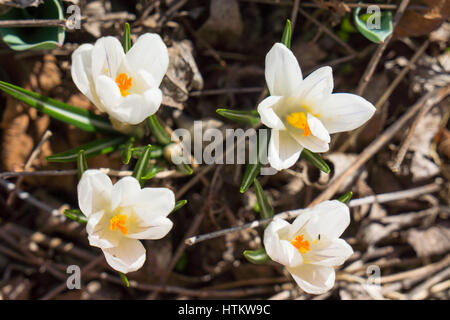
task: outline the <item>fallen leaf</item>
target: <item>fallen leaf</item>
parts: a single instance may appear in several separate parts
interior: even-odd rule
[[[427,7],[423,9],[407,9],[395,29],[394,36],[399,38],[411,36],[415,37],[428,34],[439,27],[450,15],[450,1],[446,0],[418,0],[410,2],[410,5],[424,5]]]
[[[426,230],[422,230],[412,229],[408,231],[407,235],[407,239],[408,243],[412,246],[416,253],[418,257],[423,257],[437,254],[441,254],[450,251],[450,228],[447,226],[441,226],[433,226]]]

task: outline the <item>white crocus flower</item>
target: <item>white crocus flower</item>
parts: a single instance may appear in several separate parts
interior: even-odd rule
[[[156,34],[147,33],[140,36],[136,42],[125,55],[121,42],[115,38],[110,36],[99,38],[95,44],[83,44],[73,52],[71,73],[74,82],[80,91],[85,95],[102,111],[108,113],[110,117],[119,122],[134,125],[138,124],[157,111],[162,101],[162,93],[159,86],[167,70],[169,61],[167,48],[160,36]]]
[[[141,188],[139,183],[134,177],[124,177],[113,185],[110,178],[100,170],[88,170],[83,173],[78,185],[78,199],[79,207],[88,220],[86,228],[90,245],[101,248],[109,265],[114,269],[123,273],[135,271],[142,267],[146,259],[146,252],[144,247],[138,239],[160,239],[168,233],[174,224],[166,217],[174,209],[175,203],[174,193],[166,188]]]
[[[281,218],[275,218],[264,231],[264,244],[266,252],[271,259],[285,266],[296,282],[305,292],[313,294],[321,294],[329,290],[333,287],[335,279],[335,271],[333,267],[343,264],[347,258],[354,252],[344,239],[338,239],[350,223],[350,216],[348,206],[336,200],[323,202],[310,209],[305,209],[291,224]]]
[[[340,132],[352,130],[360,126],[370,119],[376,110],[372,104],[360,96],[346,93],[332,93],[333,89],[332,68],[327,66],[318,69],[304,79],[299,65],[293,53],[284,44],[276,43],[268,53],[265,62],[265,76],[270,95],[259,104],[258,109],[263,124],[272,129],[268,153],[268,159],[271,166],[278,170],[289,168],[297,161],[303,149],[306,148],[313,152],[325,152],[329,150],[330,134]]]

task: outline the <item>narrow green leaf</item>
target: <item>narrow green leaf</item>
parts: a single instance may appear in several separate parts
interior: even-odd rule
[[[251,186],[256,177],[259,175],[261,169],[261,165],[259,162],[255,164],[250,163],[246,165],[246,167],[243,178],[241,183],[240,190],[241,193],[245,193]]]
[[[269,201],[261,185],[257,179],[255,177],[254,182],[255,194],[256,194],[258,205],[259,203],[260,213],[261,219],[265,219],[270,218],[274,215],[274,211],[272,206]]]
[[[259,124],[261,120],[258,111],[254,110],[241,110],[221,109],[217,109],[216,112],[217,113],[222,116],[236,122],[250,125],[254,126]]]
[[[152,159],[159,158],[163,156],[163,149],[161,146],[155,145],[151,145],[150,158]],[[146,147],[145,146],[141,146],[141,147],[132,148],[132,157],[138,159],[142,154]]]
[[[371,14],[366,14],[361,17],[359,15],[361,8],[360,6],[354,10],[353,15],[355,25],[359,32],[365,37],[369,40],[375,43],[379,44],[384,42],[387,37],[391,34],[393,30],[392,21],[392,15],[390,11],[386,11],[382,12],[379,11]]]
[[[129,287],[130,286],[129,281],[126,275],[121,272],[119,272],[120,277],[123,284],[127,287]]]
[[[159,172],[163,171],[165,169],[157,167],[154,165],[152,165],[141,178],[143,180],[148,180],[152,178]]]
[[[193,173],[193,169],[187,164],[183,163],[179,163],[181,164],[176,165],[176,167],[178,171],[187,175],[191,175]]]
[[[133,137],[131,137],[127,142],[119,147],[122,161],[124,164],[128,164],[130,162],[132,155],[133,145],[135,138]]]
[[[331,172],[330,168],[326,162],[317,154],[312,152],[309,150],[305,148],[301,153],[301,157],[309,162],[320,170],[328,174]]]
[[[96,115],[91,111],[72,106],[56,100],[49,98],[6,82],[0,81],[0,89],[6,93],[40,111],[58,120],[75,126],[85,131],[94,132],[100,131],[118,134],[113,128],[109,120],[104,117]]]
[[[128,138],[124,136],[115,137],[105,138],[97,140],[67,151],[51,155],[46,158],[47,161],[52,162],[75,162],[78,158],[78,154],[80,150],[84,150],[86,158],[89,158],[101,154],[106,154],[116,150],[119,145],[124,143]]]
[[[351,200],[353,193],[350,191],[346,193],[345,194],[338,198],[338,202],[339,201],[346,204],[347,203]]]
[[[181,200],[177,201],[174,208],[171,213],[172,213],[182,208],[187,202],[187,200]]]
[[[292,34],[291,23],[289,19],[287,19],[283,33],[281,41],[286,47],[290,49],[291,45],[291,38]]]
[[[264,248],[260,248],[262,249],[254,250],[245,250],[243,253],[244,257],[250,262],[256,264],[262,264],[267,262],[271,260],[269,256],[267,254]]]
[[[83,224],[87,223],[87,217],[83,215],[81,211],[78,209],[68,209],[64,211],[64,215],[70,219]]]
[[[158,142],[162,144],[162,145],[166,145],[172,142],[170,136],[163,126],[162,126],[158,120],[155,115],[153,115],[147,118],[147,124],[152,134]]]
[[[125,23],[123,37],[123,43],[122,43],[124,50],[124,51],[126,54],[131,47],[131,40],[130,31],[130,27],[129,23]]]
[[[133,178],[134,177],[141,183],[142,177],[147,171],[147,167],[150,157],[151,145],[149,145],[145,147],[144,151],[141,156],[138,160],[132,174]]]
[[[84,150],[79,150],[77,160],[78,178],[80,180],[83,174],[88,168],[88,167]]]

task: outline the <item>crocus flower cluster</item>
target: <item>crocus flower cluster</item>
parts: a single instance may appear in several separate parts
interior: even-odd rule
[[[287,169],[296,162],[304,148],[317,152],[325,152],[329,150],[330,134],[352,130],[362,125],[371,118],[375,111],[374,106],[362,97],[347,93],[333,93],[332,69],[328,67],[319,68],[304,79],[299,65],[293,53],[284,44],[276,43],[266,56],[265,78],[271,95],[259,103],[258,110],[262,123],[272,129],[268,152],[269,164],[278,170]],[[78,183],[78,198],[79,208],[87,218],[87,231],[90,244],[102,250],[109,265],[119,272],[126,273],[138,270],[146,261],[146,251],[139,239],[161,239],[172,229],[172,223],[167,217],[175,208],[175,198],[173,192],[166,188],[142,188],[135,178],[126,176],[113,185],[110,177],[98,170],[86,170]],[[100,38],[94,45],[84,44],[74,51],[72,58],[72,77],[77,87],[101,110],[120,123],[135,125],[140,123],[158,110],[162,100],[162,94],[159,87],[169,63],[167,48],[158,34],[145,34],[140,36],[132,48],[125,54],[119,41],[112,37]],[[306,293],[321,294],[331,289],[335,280],[335,266],[341,265],[354,253],[349,244],[340,237],[350,223],[349,207],[336,200],[323,202],[310,209],[304,209],[292,223],[276,217],[264,231],[264,244],[266,252],[271,259],[285,266],[296,282]]]

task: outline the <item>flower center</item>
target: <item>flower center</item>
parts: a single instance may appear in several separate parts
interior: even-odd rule
[[[300,236],[296,236],[294,240],[290,241],[293,246],[299,250],[301,254],[305,254],[307,252],[311,250],[310,247],[309,241],[307,240],[303,240],[303,235],[298,235]]]
[[[125,97],[130,94],[128,91],[128,89],[130,89],[132,85],[132,77],[128,77],[127,74],[123,73],[121,73],[116,77],[115,81],[117,84],[120,90],[121,95],[124,97]]]
[[[110,219],[110,230],[112,231],[116,231],[114,230],[119,229],[125,236],[128,232],[128,230],[129,228],[125,226],[126,221],[128,216],[120,214],[117,214]]]
[[[294,112],[286,116],[286,121],[291,125],[296,128],[299,128],[303,130],[303,136],[307,136],[311,135],[311,131],[307,121],[307,117],[305,113],[303,112]]]

